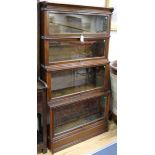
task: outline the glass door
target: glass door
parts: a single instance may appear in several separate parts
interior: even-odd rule
[[[103,96],[102,96],[86,100],[84,101],[75,103],[70,105],[66,105],[55,109],[54,111],[55,115],[54,120],[54,134],[56,135],[60,133],[68,131],[79,127],[83,125],[88,124],[99,119],[102,119],[104,116],[104,108],[106,100],[107,99]]]
[[[100,87],[103,87],[104,83],[104,66],[100,67],[82,68],[77,69],[67,70],[52,72],[52,77],[51,81],[52,89],[52,98],[57,97],[64,96],[62,95],[67,95],[83,91],[89,90]]]
[[[48,19],[49,35],[55,34],[78,33],[82,34],[97,33],[105,33],[109,31],[108,29],[109,21],[109,16],[107,15],[91,15],[87,14],[65,13],[54,13],[49,11],[48,14]]]
[[[102,39],[103,40],[86,40],[83,42],[81,42],[77,40],[58,41],[54,41],[50,40],[49,42],[49,46],[48,55],[49,63],[51,62],[64,61],[80,59],[93,58],[97,57],[101,57],[105,56],[105,44],[106,40]]]

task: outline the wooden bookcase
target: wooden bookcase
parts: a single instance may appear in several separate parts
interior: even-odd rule
[[[110,33],[111,16],[114,8],[93,7],[87,6],[72,5],[41,2],[40,5],[40,32],[41,40],[40,38],[41,60],[41,77],[48,85],[47,93],[48,107],[48,147],[53,153],[102,133],[108,130],[108,116],[110,103],[109,74],[109,68],[108,53]]]

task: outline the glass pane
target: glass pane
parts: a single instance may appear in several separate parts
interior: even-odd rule
[[[81,102],[73,103],[75,104],[68,105],[55,109],[54,114],[55,112],[54,123],[54,127],[55,125],[54,132],[55,134],[80,126],[93,121],[100,118],[104,116],[104,111],[105,97],[103,96],[99,97],[98,97]]]
[[[104,56],[105,42],[105,40],[100,40],[98,41],[86,41],[82,43],[83,42],[77,41],[51,41],[49,44],[49,62],[65,60],[69,60],[85,58],[98,57]]]
[[[83,68],[79,69],[58,71],[53,73],[52,76],[52,97],[56,97],[69,94],[74,93],[91,89],[98,87],[102,87],[103,86],[104,72],[104,67],[96,67],[92,68]]]
[[[49,34],[58,33],[103,33],[107,31],[108,29],[108,17],[104,15],[83,15],[71,14],[63,13],[65,14],[53,13],[49,12],[48,16],[49,18]]]

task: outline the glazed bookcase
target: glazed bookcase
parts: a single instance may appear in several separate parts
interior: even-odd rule
[[[110,33],[111,16],[112,14],[113,8],[108,8],[72,5],[41,2],[40,5],[40,39],[41,77],[47,84],[48,117],[47,126],[48,131],[47,135],[48,147],[53,153],[92,137],[102,133],[108,130],[108,116],[110,103],[109,76],[109,68],[108,53]]]

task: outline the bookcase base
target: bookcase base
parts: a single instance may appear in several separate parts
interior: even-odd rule
[[[53,153],[60,151],[66,148],[81,142],[98,135],[103,133],[107,131],[108,131],[108,121],[104,119],[102,119],[97,121],[81,127],[75,129],[71,131],[66,132],[56,136],[51,139],[48,139],[48,146],[49,150]]]

